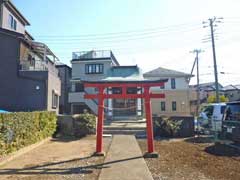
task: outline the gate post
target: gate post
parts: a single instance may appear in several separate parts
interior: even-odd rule
[[[150,94],[149,92],[150,88],[148,87],[144,87],[145,108],[146,114],[147,133],[147,137],[148,151],[145,155],[145,157],[152,158],[157,158],[158,156],[158,154],[154,152],[154,142],[153,131],[152,114],[151,103]]]
[[[96,151],[95,155],[100,156],[104,156],[103,147],[103,129],[104,113],[104,99],[103,95],[104,91],[104,87],[99,87],[98,108],[98,113],[97,130],[97,136],[96,147]]]

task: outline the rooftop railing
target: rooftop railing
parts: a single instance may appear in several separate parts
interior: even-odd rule
[[[72,54],[72,58],[75,59],[90,59],[105,58],[109,58],[113,55],[112,54],[110,50],[101,50],[97,51],[89,51],[73,52]]]
[[[119,65],[118,61],[116,59],[111,50],[100,50],[96,51],[92,50],[93,51],[89,51],[73,52],[72,55],[72,59],[75,60],[80,60],[93,59],[106,58],[110,58],[118,65]]]

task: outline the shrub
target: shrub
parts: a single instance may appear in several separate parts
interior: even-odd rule
[[[73,115],[74,122],[73,120],[74,126],[73,124],[74,132],[74,136],[79,137],[83,137],[89,134],[94,134],[96,130],[96,116],[93,116],[95,115],[84,113],[86,114],[81,114]]]
[[[0,114],[0,155],[7,154],[17,150],[28,145],[35,143],[45,138],[52,136],[56,129],[56,116],[55,112],[47,112],[43,111],[41,112],[23,112],[4,114]]]
[[[207,102],[210,103],[216,103],[217,101],[216,100],[216,96],[215,95],[211,95],[207,98]],[[227,102],[230,100],[228,98],[223,95],[221,95],[219,96],[220,100],[219,98],[220,102]]]
[[[172,120],[171,118],[165,117],[158,117],[160,118],[155,118],[154,123],[155,131],[155,135],[157,136],[172,137],[176,137],[181,126],[183,121],[181,120]]]

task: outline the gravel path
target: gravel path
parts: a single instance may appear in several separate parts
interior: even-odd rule
[[[19,157],[5,165],[0,167],[0,179],[22,179],[26,180],[45,179],[82,179],[93,180],[97,179],[101,170],[101,164],[104,160],[104,157],[96,157],[92,156],[95,150],[95,136],[89,136],[81,139],[65,138],[54,139],[27,153]],[[104,138],[104,148],[107,152],[112,138]]]
[[[152,175],[155,180],[165,180],[169,179],[174,180],[209,180],[207,179],[216,180],[236,180],[240,179],[240,152],[224,145],[215,145],[212,143],[197,141],[197,143],[191,140],[184,140],[180,141],[155,141],[155,148],[158,153],[161,156],[157,159],[145,159]],[[143,152],[146,152],[146,140],[138,140],[139,144]]]

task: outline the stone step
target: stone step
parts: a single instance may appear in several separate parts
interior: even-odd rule
[[[115,121],[111,120],[106,120],[105,119],[104,124],[124,124],[128,123],[126,124],[130,123],[128,124],[133,123],[133,124],[136,123],[138,124],[139,122],[139,124],[146,123],[146,120],[113,120]]]
[[[102,129],[107,130],[138,130],[145,131],[146,129],[146,127],[128,127],[130,126],[125,127],[113,126],[104,126],[104,128]]]
[[[142,119],[142,117],[132,116],[118,116],[110,118],[114,121],[123,120],[127,120],[125,121],[130,120],[136,120],[134,121],[141,119]]]
[[[106,134],[116,134],[131,135],[137,135],[135,134],[139,135],[143,135],[146,134],[145,130],[130,130],[120,129],[122,130],[116,129],[112,129],[108,130],[104,130],[103,133]]]

